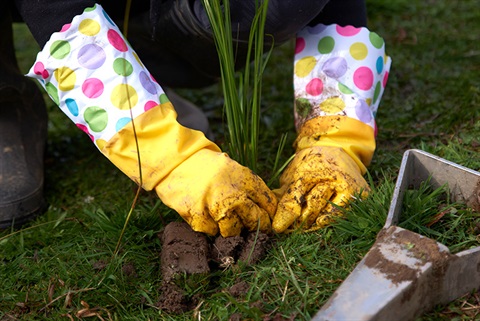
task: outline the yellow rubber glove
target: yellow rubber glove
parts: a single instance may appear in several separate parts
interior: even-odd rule
[[[337,206],[345,206],[355,193],[362,192],[362,196],[366,196],[369,190],[368,185],[362,175],[366,171],[364,163],[368,165],[375,147],[373,131],[371,127],[353,119],[344,117],[318,117],[307,122],[303,127],[295,143],[296,147],[296,155],[292,161],[280,177],[280,188],[274,191],[279,199],[278,207],[273,222],[274,231],[280,233],[290,229],[302,228],[308,230],[321,228],[330,223],[332,215],[337,215]]]
[[[279,203],[272,225],[274,230],[279,233],[292,229],[301,228],[309,230],[320,228],[328,224],[332,216],[338,214],[337,206],[345,206],[355,193],[362,192],[362,196],[367,195],[369,188],[363,176],[375,150],[375,114],[385,87],[391,62],[390,58],[385,55],[385,48],[383,39],[367,29],[335,25],[318,25],[304,28],[297,36],[294,69],[295,123],[298,134],[295,144],[296,155],[280,178],[280,188],[274,191],[279,199]]]
[[[271,231],[271,221],[276,209],[277,201],[275,196],[261,179],[249,169],[232,160],[200,132],[183,127],[176,120],[176,114],[169,102],[151,109],[135,119],[136,142],[132,124],[128,124],[103,147],[102,152],[119,168],[134,181],[140,184],[136,140],[140,150],[143,187],[147,190],[154,189],[164,204],[175,210],[195,231],[215,235],[219,232],[224,237],[239,235],[243,228],[253,231],[258,228],[263,232],[267,233]]]
[[[334,147],[312,147],[299,151],[292,162],[282,176],[280,182],[282,187],[275,191],[281,198],[273,223],[273,227],[276,232],[283,232],[289,228],[317,229],[325,226],[330,223],[332,215],[336,215],[337,210],[335,206],[345,206],[356,192],[363,190],[363,196],[367,196],[368,185],[361,174],[356,163],[352,159],[342,148]]]
[[[223,237],[239,235],[243,227],[253,232],[258,228],[262,231],[267,233],[271,231],[271,220],[276,209],[277,201],[275,197],[262,180],[249,169],[229,158],[227,154],[206,150],[201,150],[182,163],[154,188],[160,197],[166,205],[176,210],[190,225],[194,230],[213,235],[217,234],[218,229]]]
[[[86,132],[100,151],[131,179],[148,191],[155,190],[164,203],[175,210],[197,231],[214,235],[220,232],[224,237],[240,234],[242,228],[267,232],[271,231],[271,218],[275,212],[277,201],[274,195],[259,177],[221,152],[218,146],[206,138],[202,132],[187,128],[177,123],[177,114],[161,86],[157,83],[101,6],[97,4],[76,17],[59,32],[54,33],[39,54],[28,75],[37,79],[60,109],[81,129]]]

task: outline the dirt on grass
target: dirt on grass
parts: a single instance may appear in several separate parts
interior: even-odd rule
[[[163,282],[160,291],[160,296],[156,305],[165,312],[178,314],[194,309],[200,300],[199,296],[189,297],[178,283],[184,276],[191,277],[197,282],[201,282],[201,277],[206,276],[213,271],[229,268],[241,262],[248,265],[252,265],[264,258],[270,245],[270,240],[267,234],[253,232],[226,238],[219,236],[213,239],[209,238],[204,234],[193,231],[186,222],[173,222],[166,226],[159,236],[162,242],[161,261],[161,267]],[[233,296],[238,297],[248,292],[248,286],[244,282],[240,281],[230,289]]]

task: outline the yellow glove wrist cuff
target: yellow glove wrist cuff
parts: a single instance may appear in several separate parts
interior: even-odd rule
[[[101,148],[102,153],[123,172],[140,186],[140,174],[138,160],[138,151],[140,155],[142,175],[142,187],[146,190],[153,190],[161,180],[180,164],[201,149],[207,149],[220,152],[220,148],[214,143],[207,139],[202,132],[187,128],[179,124],[176,119],[177,115],[171,103],[167,102],[151,109],[137,117],[118,132]],[[135,134],[133,129],[135,125]],[[138,144],[137,150],[136,140]]]
[[[314,118],[304,123],[300,129],[296,140],[294,144],[297,151],[314,146],[327,146],[340,147],[353,158],[361,170],[362,174],[366,174],[366,167],[370,164],[376,146],[374,129],[370,126],[358,120],[345,116],[324,116]]]

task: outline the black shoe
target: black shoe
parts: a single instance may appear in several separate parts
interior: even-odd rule
[[[47,133],[47,115],[44,100],[38,87],[30,80],[25,78],[21,83],[14,86],[0,84],[0,228],[6,228],[12,226],[18,227],[38,214],[44,207],[43,193],[44,175],[44,151]]]

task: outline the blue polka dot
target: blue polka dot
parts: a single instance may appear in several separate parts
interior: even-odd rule
[[[383,56],[382,58],[381,56],[377,58],[376,65],[377,73],[380,74],[383,70]]]
[[[79,115],[79,111],[78,106],[75,100],[70,98],[69,98],[65,100],[65,104],[66,103],[68,109],[73,116],[77,116]]]
[[[116,129],[117,133],[119,131],[127,124],[131,121],[131,118],[127,117],[123,117],[125,118],[121,118],[117,121],[116,125]]]
[[[112,26],[116,26],[115,24],[111,19],[107,13],[103,10],[102,9],[103,13],[103,14],[108,21]]]

